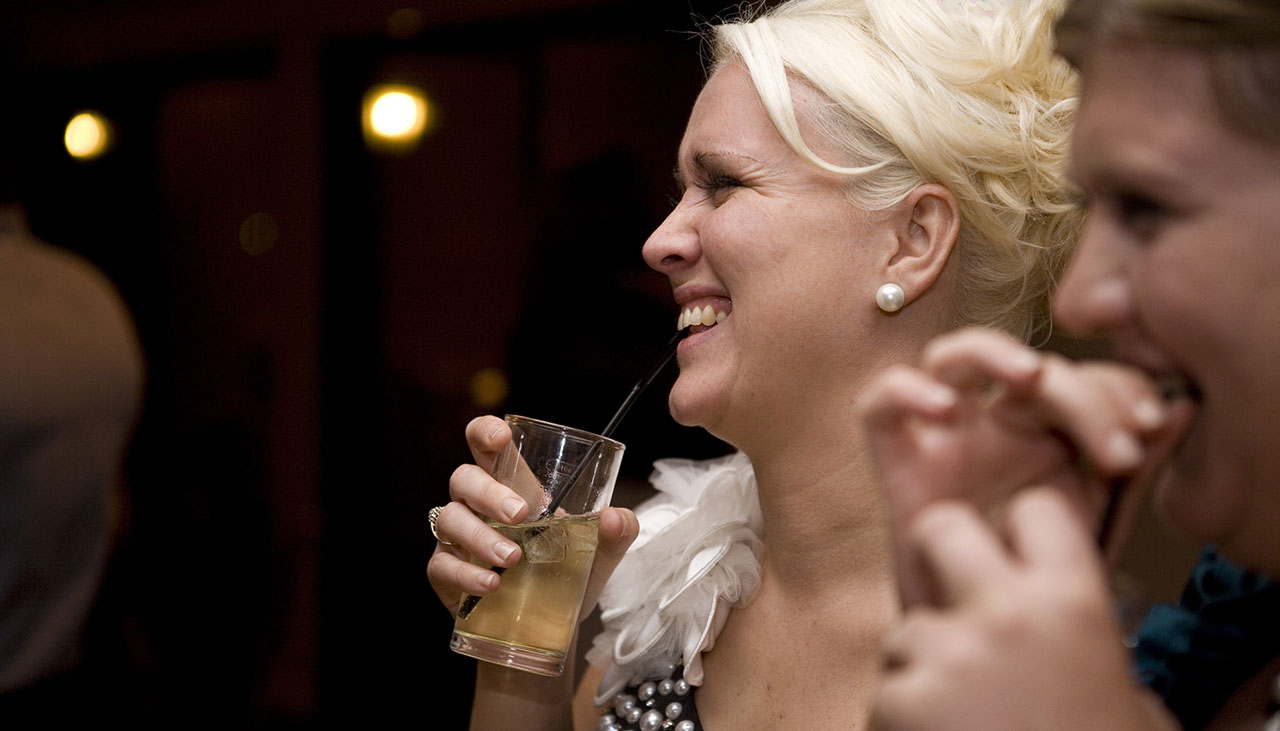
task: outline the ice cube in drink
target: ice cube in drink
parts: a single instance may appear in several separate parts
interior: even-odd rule
[[[587,516],[554,517],[516,526],[490,523],[491,527],[522,546],[522,557],[518,564],[502,573],[499,589],[479,602],[467,618],[456,620],[451,647],[462,654],[547,675],[559,675],[578,622],[579,611],[597,546],[599,514]]]

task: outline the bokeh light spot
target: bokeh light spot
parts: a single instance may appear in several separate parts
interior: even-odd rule
[[[483,409],[492,409],[502,404],[507,397],[509,386],[507,378],[503,372],[496,368],[483,368],[472,375],[469,386],[473,403]]]
[[[388,92],[381,95],[374,101],[371,111],[371,125],[374,132],[379,135],[391,138],[400,138],[410,136],[423,127],[424,115],[420,100],[405,92]]]
[[[401,151],[413,149],[430,128],[434,118],[431,106],[422,90],[409,85],[381,85],[372,88],[366,93],[363,106],[363,130],[367,144],[372,148]]]
[[[99,157],[107,151],[111,144],[112,132],[110,122],[99,113],[94,111],[85,111],[77,114],[68,122],[64,135],[64,144],[69,154],[77,159],[89,160]]]
[[[247,217],[241,225],[239,235],[240,245],[245,252],[254,256],[263,254],[273,249],[278,240],[279,234],[278,224],[270,214],[262,212],[258,212]]]

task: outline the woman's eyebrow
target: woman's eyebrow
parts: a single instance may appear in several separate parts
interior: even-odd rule
[[[711,151],[705,151],[694,154],[690,165],[694,170],[704,172],[713,167],[717,167],[717,159],[733,157],[740,157],[730,153]],[[681,166],[678,161],[673,168],[673,177],[678,188],[683,191],[688,185]]]
[[[695,170],[703,172],[714,169],[723,167],[725,160],[739,163],[760,164],[758,160],[750,156],[734,152],[712,150],[694,153],[690,166]],[[679,190],[683,191],[687,187],[687,182],[679,162],[673,167],[672,176]]]
[[[750,156],[734,152],[709,150],[701,152],[694,155],[693,160],[694,166],[699,169],[703,170],[720,165],[722,161],[726,160],[738,162],[742,162],[757,163],[758,161]]]

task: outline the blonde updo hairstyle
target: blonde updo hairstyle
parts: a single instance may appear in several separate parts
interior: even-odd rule
[[[1054,55],[1051,27],[1060,4],[1054,0],[1014,0],[1001,10],[991,9],[991,0],[790,0],[770,10],[747,10],[739,20],[713,26],[710,35],[712,70],[739,61],[746,68],[774,125],[796,153],[818,166],[847,177],[851,202],[869,211],[893,207],[921,183],[941,183],[957,197],[963,223],[949,266],[956,268],[956,299],[946,326],[979,325],[998,327],[1026,340],[1047,332],[1049,296],[1079,234],[1083,217],[1065,177],[1070,126],[1076,105],[1077,77],[1069,64]],[[819,159],[799,133],[797,108],[846,155],[841,162]],[[814,92],[793,100],[791,83],[802,83]]]

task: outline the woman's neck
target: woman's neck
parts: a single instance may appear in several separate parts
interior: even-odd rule
[[[813,591],[845,582],[859,574],[890,581],[889,540],[885,512],[868,452],[854,424],[824,423],[814,419],[812,429],[795,431],[768,450],[749,452],[755,473],[765,530],[764,566],[798,589]]]

